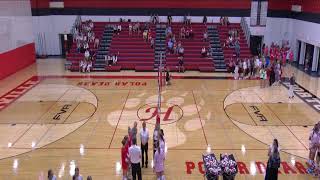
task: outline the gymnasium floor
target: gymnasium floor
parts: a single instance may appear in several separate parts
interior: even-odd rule
[[[0,169],[0,179],[36,179],[51,167],[60,179],[71,179],[70,175],[75,166],[79,166],[82,176],[92,175],[93,179],[121,179],[120,152],[122,138],[134,121],[147,120],[147,126],[151,135],[155,120],[153,116],[157,102],[157,82],[154,73],[135,73],[131,72],[111,73],[95,73],[87,74],[64,72],[63,60],[51,59],[49,60],[38,60],[37,64],[32,65],[0,82]],[[320,120],[319,112],[304,99],[297,96],[294,100],[288,100],[287,91],[284,85],[261,89],[259,87],[259,81],[238,81],[230,80],[230,74],[205,74],[190,72],[182,74],[176,74],[171,86],[165,87],[162,93],[162,106],[161,127],[164,131],[168,149],[165,165],[165,172],[167,179],[183,180],[188,179],[203,179],[203,172],[201,160],[203,154],[209,149],[218,156],[222,153],[233,153],[238,163],[240,171],[236,179],[263,179],[267,157],[268,146],[275,137],[279,140],[282,160],[280,179],[314,179],[305,173],[309,133],[315,123]],[[320,91],[320,80],[308,76],[292,67],[288,66],[285,72],[290,75],[294,71],[297,75],[297,82],[307,91],[319,97]],[[144,179],[155,179],[152,168],[142,170]],[[151,146],[149,146],[149,161],[152,161]]]

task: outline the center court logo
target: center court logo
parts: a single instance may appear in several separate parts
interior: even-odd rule
[[[140,107],[137,111],[137,117],[138,117],[140,121],[146,121],[146,123],[155,124],[156,122],[157,115],[160,114],[160,124],[162,124],[162,125],[174,123],[180,120],[183,116],[183,110],[180,106],[175,104],[167,103],[163,105],[165,107],[161,107],[161,111],[160,112],[156,103],[152,103],[150,104],[146,104]]]

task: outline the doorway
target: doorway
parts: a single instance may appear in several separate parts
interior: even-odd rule
[[[311,72],[313,59],[314,51],[314,45],[313,45],[306,43],[305,59],[304,64],[304,70],[308,72]]]
[[[69,51],[71,48],[73,40],[72,34],[64,34],[59,34],[60,44],[61,54],[63,58],[65,58],[67,53],[69,53]],[[65,35],[66,35],[66,41],[65,39]]]
[[[262,47],[263,36],[251,36],[250,39],[250,48],[251,52],[254,56],[261,55]]]

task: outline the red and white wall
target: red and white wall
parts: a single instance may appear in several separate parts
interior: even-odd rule
[[[28,0],[4,0],[0,2],[0,25],[1,23],[0,30],[0,79],[1,79],[35,62],[34,40],[33,33],[32,21],[30,1]]]

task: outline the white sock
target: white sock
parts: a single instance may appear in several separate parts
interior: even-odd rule
[[[165,175],[162,175],[161,178],[161,180],[165,180]]]

